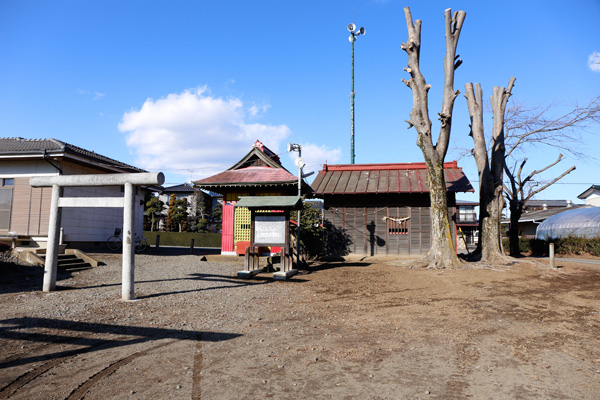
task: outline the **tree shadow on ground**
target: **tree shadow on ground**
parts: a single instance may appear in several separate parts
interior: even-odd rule
[[[52,353],[28,356],[21,354],[17,354],[0,361],[0,369],[33,363],[71,357],[81,354],[141,343],[166,339],[216,342],[234,339],[243,335],[235,333],[199,331],[189,331],[148,327],[142,327],[97,323],[79,322],[66,320],[23,317],[0,320],[0,339],[15,340],[41,343],[42,345],[53,344],[69,344],[81,347],[70,350],[64,350]],[[98,334],[109,335],[119,335],[113,339],[93,337]]]
[[[193,273],[186,277],[165,279],[147,280],[137,280],[134,284],[144,284],[177,281],[186,281],[193,280],[209,282],[217,282],[224,285],[197,288],[175,291],[148,294],[146,295],[142,294],[136,295],[136,299],[143,299],[171,295],[177,294],[199,292],[211,290],[228,289],[258,285],[269,284],[275,282],[274,278],[265,276],[256,276],[251,279],[244,279],[229,275],[200,273]],[[109,284],[104,284],[74,287],[70,289],[87,289],[117,286],[121,286],[121,283],[113,283]],[[295,278],[291,278],[286,281],[298,283],[305,282],[306,280]]]
[[[21,265],[11,262],[10,263],[0,262],[0,294],[38,291],[42,289],[43,281],[44,268],[39,266],[25,265]],[[56,277],[57,281],[65,280],[71,278],[76,270],[65,268],[58,268]]]
[[[316,272],[337,268],[349,267],[356,268],[356,267],[363,268],[370,266],[373,263],[367,262],[347,262],[343,260],[334,259],[334,260],[312,262],[308,265],[300,269],[299,272],[300,275],[306,274],[310,274]]]

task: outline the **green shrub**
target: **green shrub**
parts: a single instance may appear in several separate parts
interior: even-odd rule
[[[531,245],[530,243],[531,239],[521,237],[519,240],[519,248],[521,253],[529,253],[532,249],[531,250]],[[502,245],[505,253],[508,254],[510,251],[509,243],[509,239],[507,238],[503,238],[502,241]]]
[[[156,236],[160,234],[160,246],[190,246],[191,240],[193,238],[195,247],[212,247],[221,248],[221,233],[207,233],[179,232],[155,232],[145,231],[144,236],[150,245],[154,246],[156,242]]]
[[[571,237],[549,240],[531,239],[527,239],[533,256],[548,256],[550,242],[555,244],[555,254],[568,255],[582,255],[584,254],[596,256],[600,256],[600,238],[585,238],[570,236]]]

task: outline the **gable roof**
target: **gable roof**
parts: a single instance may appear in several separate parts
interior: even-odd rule
[[[164,188],[163,188],[162,192],[165,193],[165,192],[172,193],[191,193],[196,192],[194,188],[191,184],[185,183],[177,185],[176,185]]]
[[[286,169],[281,164],[280,159],[277,155],[259,141],[257,140],[250,151],[239,161],[227,170],[235,170],[251,166],[267,166],[273,168],[279,168]]]
[[[192,182],[194,185],[211,190],[220,187],[234,187],[253,186],[276,185],[297,185],[298,178],[285,169],[282,165],[278,156],[259,141],[256,141],[252,148],[241,160],[225,171],[204,179]]]
[[[36,158],[44,158],[48,156],[73,158],[88,162],[92,161],[100,164],[110,169],[116,168],[128,172],[147,172],[147,171],[82,148],[53,138],[47,139],[26,139],[17,137],[11,138],[0,138],[0,158],[9,158],[14,156]]]
[[[570,206],[549,208],[545,210],[532,211],[523,213],[518,221],[520,223],[530,222],[535,223],[539,223],[553,216],[561,213],[567,211],[582,208],[589,208],[589,206],[583,205],[572,205]],[[509,224],[511,220],[506,218],[501,220],[501,224]]]
[[[581,199],[585,199],[595,192],[596,191],[600,191],[600,185],[592,185],[577,197],[577,198]]]
[[[288,184],[297,185],[298,178],[283,168],[279,169],[261,166],[262,167],[250,167],[233,170],[228,170],[201,180],[192,183],[203,188],[208,188],[220,186],[256,186],[268,184]]]
[[[571,204],[571,202],[567,200],[543,200],[529,199],[525,204],[525,208],[529,208],[542,207],[546,206],[547,208],[566,207],[570,204]]]
[[[418,163],[372,164],[358,164],[324,165],[312,184],[314,195],[335,194],[366,194],[389,193],[425,193],[430,191],[427,182],[427,174],[426,163]],[[455,192],[470,192],[474,190],[467,178],[457,165],[456,161],[444,163],[444,168],[447,190]]]

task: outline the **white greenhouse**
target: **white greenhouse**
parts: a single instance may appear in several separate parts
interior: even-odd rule
[[[565,211],[555,215],[545,220],[537,227],[536,238],[541,240],[561,238],[571,236],[586,238],[595,238],[600,237],[600,207],[591,207],[587,208],[582,208]]]

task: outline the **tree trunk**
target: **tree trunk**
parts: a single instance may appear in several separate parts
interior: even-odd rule
[[[431,238],[432,244],[429,252],[422,262],[430,268],[457,268],[462,266],[462,263],[457,256],[453,240],[453,233],[450,227],[448,215],[447,194],[444,176],[443,162],[433,163],[427,163],[428,167],[428,184],[430,189],[431,229]]]
[[[507,102],[516,78],[511,77],[508,88],[498,87],[493,87],[493,94],[490,99],[494,114],[494,121],[492,135],[492,144],[489,159],[483,125],[483,111],[482,90],[480,84],[475,84],[475,90],[470,82],[465,85],[467,102],[471,119],[471,133],[474,143],[473,153],[478,169],[480,201],[480,211],[479,224],[480,236],[476,251],[470,257],[474,260],[484,260],[489,262],[498,261],[504,259],[501,243],[500,230],[500,215],[504,203],[502,195],[503,187],[503,175],[505,155],[504,136],[504,119]]]
[[[522,214],[523,210],[523,203],[515,199],[512,199],[509,201],[510,217],[509,242],[510,255],[513,257],[517,257],[521,256],[519,241],[519,235],[518,222]]]
[[[430,88],[420,70],[421,21],[417,19],[413,22],[409,7],[405,7],[404,11],[408,32],[408,39],[406,43],[402,43],[401,48],[408,54],[408,67],[404,69],[411,75],[409,80],[401,80],[412,90],[413,100],[413,107],[410,114],[409,128],[415,127],[417,134],[417,144],[422,151],[427,168],[431,208],[431,248],[428,254],[421,260],[414,264],[436,268],[459,267],[463,265],[457,256],[454,248],[448,215],[447,202],[447,192],[444,175],[443,163],[447,152],[451,129],[452,115],[454,102],[459,93],[453,89],[454,77],[454,71],[462,62],[456,55],[457,44],[466,13],[462,11],[455,12],[453,17],[450,9],[444,10],[445,24],[446,52],[444,60],[444,91],[442,101],[442,109],[438,116],[441,122],[440,131],[437,143],[433,145],[432,134],[432,126],[428,111],[428,92]]]

